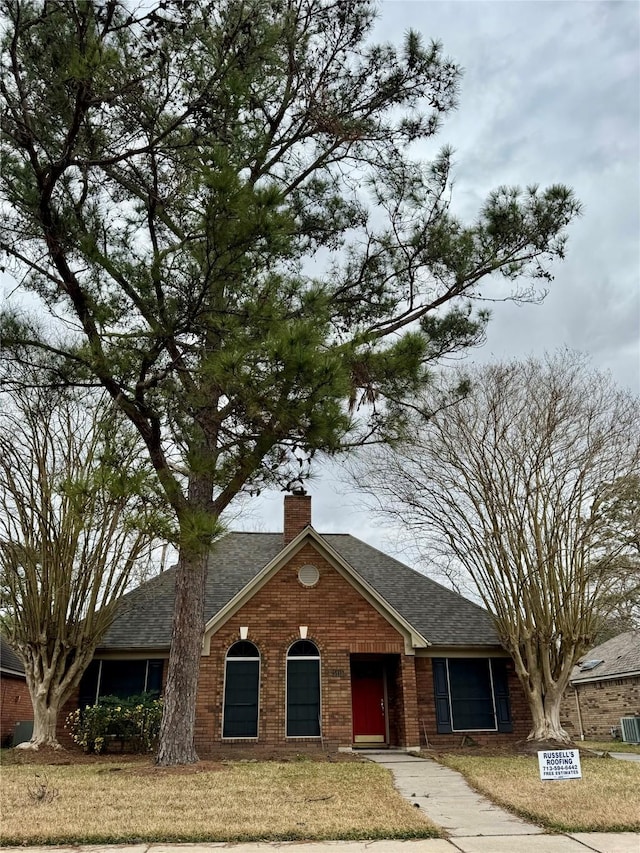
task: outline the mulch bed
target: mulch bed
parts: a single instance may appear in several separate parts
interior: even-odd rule
[[[538,751],[577,749],[584,755],[593,755],[597,754],[582,743],[563,743],[556,741],[535,741],[519,740],[511,743],[489,746],[476,745],[467,743],[463,746],[427,750],[423,749],[420,754],[426,757],[436,757],[441,754],[450,754],[486,757],[535,756]]]
[[[3,751],[2,763],[6,765],[90,765],[99,767],[103,765],[119,765],[115,767],[105,767],[104,772],[122,772],[152,776],[172,774],[190,774],[224,771],[231,763],[264,761],[285,762],[311,761],[316,762],[357,762],[363,759],[357,752],[350,753],[322,750],[315,750],[303,753],[274,749],[218,751],[214,756],[206,757],[194,764],[160,767],[155,765],[153,755],[139,755],[115,751],[99,755],[85,753],[78,747],[57,750],[42,748],[36,751],[15,749]],[[420,756],[433,759],[443,754],[454,754],[484,757],[533,756],[540,750],[577,749],[584,755],[594,755],[593,751],[581,744],[563,744],[553,741],[537,742],[521,741],[493,746],[483,746],[466,743],[464,746],[422,750]]]
[[[245,750],[229,752],[221,752],[214,757],[207,757],[194,764],[160,767],[155,765],[153,755],[139,755],[127,753],[114,752],[97,755],[84,753],[80,748],[58,749],[42,748],[38,750],[10,749],[3,752],[2,761],[3,765],[41,765],[52,766],[89,765],[99,767],[104,764],[104,772],[125,772],[144,775],[190,774],[221,771],[227,768],[231,763],[267,761],[282,762],[350,762],[363,760],[355,753],[344,753],[316,750],[305,753],[296,753],[289,750]],[[117,764],[117,768],[105,766]]]

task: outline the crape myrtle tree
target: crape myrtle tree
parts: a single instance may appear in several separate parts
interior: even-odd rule
[[[603,532],[603,552],[607,560],[605,567],[611,578],[610,589],[600,602],[601,624],[596,642],[601,642],[623,632],[640,628],[640,475],[636,471],[615,481],[603,498],[603,516],[605,524]],[[615,559],[609,561],[608,554],[615,554]]]
[[[171,652],[158,760],[162,764],[196,761],[193,738],[207,552],[220,530],[220,516],[237,494],[290,481],[292,460],[389,437],[403,401],[420,389],[439,357],[479,342],[488,316],[472,306],[483,280],[495,298],[537,298],[550,275],[549,264],[564,253],[566,226],[579,210],[572,193],[563,186],[497,189],[467,225],[450,211],[450,152],[446,150],[429,163],[419,160],[419,144],[429,141],[455,103],[460,70],[434,45],[410,31],[401,47],[368,42],[376,11],[369,0],[165,0],[137,5],[131,0],[4,0],[1,248],[13,273],[75,337],[72,346],[60,344],[53,327],[46,341],[22,318],[4,316],[4,350],[20,360],[43,346],[70,383],[88,376],[101,383],[139,431],[177,520],[179,559]]]
[[[2,592],[3,632],[22,657],[33,709],[34,724],[32,738],[23,748],[58,747],[56,728],[60,709],[74,691],[112,619],[117,602],[131,582],[139,582],[151,565],[153,549],[167,524],[165,505],[160,499],[157,481],[138,435],[105,392],[25,386],[0,396],[0,588]]]
[[[528,740],[569,742],[560,720],[560,703],[576,661],[592,645],[603,616],[619,598],[621,576],[630,555],[631,534],[623,508],[626,496],[623,485],[631,486],[640,465],[640,399],[615,387],[609,375],[591,369],[583,355],[562,351],[541,359],[479,366],[465,372],[468,395],[445,408],[441,401],[451,395],[445,384],[426,393],[411,418],[408,435],[395,449],[379,448],[367,452],[356,481],[376,498],[381,513],[409,530],[428,566],[444,565],[449,571],[454,564],[469,575],[477,593],[492,615],[502,642],[513,658],[534,721]],[[454,386],[460,386],[462,371],[454,371]]]

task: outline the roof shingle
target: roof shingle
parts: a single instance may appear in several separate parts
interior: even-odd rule
[[[23,662],[18,654],[9,644],[5,637],[0,635],[0,668],[3,672],[20,675],[24,675],[25,671]]]
[[[420,633],[433,645],[499,645],[500,641],[490,616],[484,609],[351,535],[341,534],[326,534],[321,537],[369,584]],[[173,567],[144,584],[124,597],[114,620],[101,644],[101,649],[160,649],[169,647],[174,596],[175,572]],[[284,545],[281,533],[227,533],[216,543],[210,555],[205,604],[205,621],[209,620],[279,554]]]
[[[632,630],[619,635],[592,649],[581,657],[579,664],[572,670],[571,683],[579,683],[585,681],[593,681],[625,675],[640,675],[640,630]],[[602,661],[598,665],[585,671],[580,670],[580,662]]]

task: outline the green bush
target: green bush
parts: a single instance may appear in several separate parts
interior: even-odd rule
[[[97,705],[80,708],[68,715],[65,726],[69,731],[74,742],[81,746],[85,752],[101,753],[106,751],[110,742],[117,741],[131,752],[151,752],[154,748],[158,737],[162,713],[162,702],[148,693],[123,699],[113,696],[101,697]]]

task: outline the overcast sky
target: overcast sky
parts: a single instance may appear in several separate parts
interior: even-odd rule
[[[385,0],[374,36],[399,44],[409,27],[443,43],[445,52],[464,68],[459,107],[445,122],[433,149],[448,143],[456,149],[454,199],[459,210],[472,217],[490,190],[502,184],[570,184],[585,208],[582,218],[571,226],[567,260],[554,268],[555,278],[543,305],[495,305],[485,346],[470,355],[475,361],[537,354],[566,345],[589,353],[595,367],[611,371],[618,383],[640,393],[640,5],[636,2],[582,2],[543,0],[536,2],[434,2],[430,0]],[[313,505],[313,525],[321,532],[348,532],[400,557],[403,534],[386,530],[358,505],[361,499],[342,483],[339,466],[317,469],[317,479],[308,486]],[[282,494],[263,495],[234,527],[279,531],[282,523]]]

